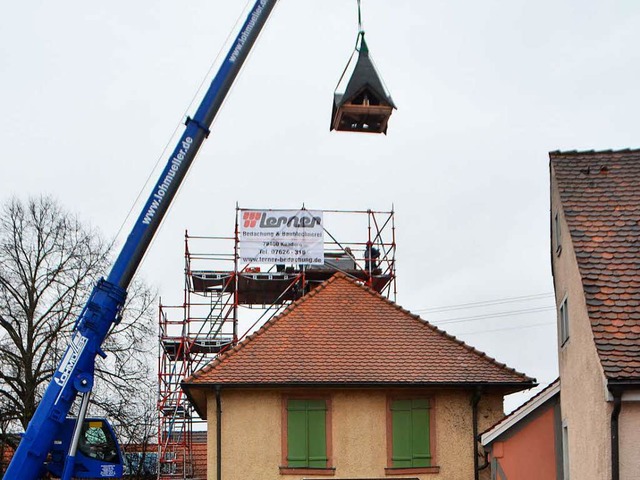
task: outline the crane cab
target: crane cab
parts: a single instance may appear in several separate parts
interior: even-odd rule
[[[340,90],[340,85],[344,83],[344,75],[341,79],[335,92],[332,113],[331,130],[370,133],[386,133],[389,118],[396,107],[373,63],[370,57],[368,48],[364,39],[364,35],[362,31],[359,36],[360,43],[357,60],[344,90]],[[348,63],[345,73],[350,68]]]
[[[123,473],[123,457],[113,429],[109,422],[104,418],[86,418],[83,423],[77,450],[73,478],[121,478]],[[51,460],[47,465],[47,470],[55,477],[61,477],[73,435],[76,419],[72,417],[67,417],[51,451]]]

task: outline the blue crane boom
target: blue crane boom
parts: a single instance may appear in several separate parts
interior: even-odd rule
[[[97,283],[76,323],[69,345],[20,443],[4,476],[5,480],[36,480],[45,474],[47,457],[52,451],[53,445],[61,431],[78,393],[87,399],[93,386],[96,355],[105,356],[101,346],[111,329],[119,320],[120,312],[124,304],[127,289],[176,193],[201,145],[209,133],[209,129],[235,79],[275,5],[278,0],[256,0],[236,38],[193,117],[187,119],[185,130],[152,191],[106,280],[102,279]],[[97,462],[98,471],[87,471],[81,476],[112,478],[120,476],[122,467]],[[75,469],[75,449],[73,445],[66,460],[62,478],[80,475]]]

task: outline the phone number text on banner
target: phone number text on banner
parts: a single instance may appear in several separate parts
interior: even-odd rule
[[[324,264],[324,239],[322,211],[302,210],[282,210],[278,211],[262,210],[242,210],[239,228],[239,254],[241,263],[312,264]]]

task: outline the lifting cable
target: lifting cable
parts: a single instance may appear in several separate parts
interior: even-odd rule
[[[344,69],[334,90],[337,90],[341,83],[344,77],[346,72],[351,64],[351,62],[355,53],[360,51],[360,47],[364,39],[364,31],[362,27],[361,1],[362,0],[357,0],[357,11],[358,27],[358,31],[354,49],[350,56]]]
[[[364,41],[364,36],[365,32],[362,26],[361,2],[361,0],[357,0],[358,20],[358,32],[356,40],[355,51],[359,51]]]

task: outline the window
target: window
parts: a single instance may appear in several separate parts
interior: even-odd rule
[[[178,473],[177,468],[178,466],[176,460],[177,460],[177,456],[176,452],[165,452],[164,457],[164,461],[160,465],[160,469],[162,474],[174,475]]]
[[[286,432],[287,446],[286,467],[291,468],[317,468],[326,469],[328,465],[327,432],[327,401],[323,399],[288,399],[286,405]]]
[[[158,454],[154,452],[128,452],[124,454],[124,475],[134,475],[138,473],[145,475],[157,475]]]
[[[562,248],[561,224],[560,221],[559,213],[556,213],[554,217],[554,222],[553,226],[554,234],[555,250],[558,255],[560,255]]]
[[[568,434],[568,427],[565,419],[562,423],[562,446],[563,476],[563,480],[569,480],[569,457]]]
[[[560,306],[559,313],[559,324],[560,344],[564,345],[569,338],[569,327],[568,304],[568,300],[566,296]]]
[[[118,449],[113,435],[107,425],[102,420],[88,420],[83,423],[78,445],[78,449],[87,457],[110,463],[119,463],[120,459],[118,453]]]
[[[431,444],[430,425],[431,421],[429,399],[395,399],[390,402],[391,424],[391,457],[390,468],[405,468],[430,467],[432,458],[431,453]]]

